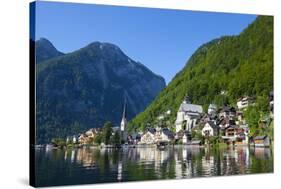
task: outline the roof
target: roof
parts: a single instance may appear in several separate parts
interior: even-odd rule
[[[180,106],[179,111],[188,112],[192,112],[203,113],[203,109],[201,105],[197,105],[193,104],[182,103]]]
[[[251,97],[247,96],[243,96],[241,97],[236,101],[242,101],[247,100]]]
[[[224,129],[226,130],[230,128],[236,129],[240,127],[236,125],[229,125],[229,126]]]
[[[217,125],[212,121],[208,121],[207,123],[213,128],[217,128]]]
[[[155,128],[147,128],[147,132],[149,132],[153,134],[157,131],[156,130]]]
[[[192,139],[191,144],[201,144],[201,141],[199,140],[193,140]]]
[[[268,136],[264,135],[262,136],[258,136],[254,137],[254,140],[262,140],[266,138]]]
[[[234,107],[224,106],[221,110],[221,111],[226,112],[236,112],[236,109]]]
[[[240,125],[240,128],[247,129],[250,127],[246,124],[244,125]]]
[[[162,131],[164,134],[171,138],[175,136],[174,135],[173,132],[166,128],[165,127]]]
[[[217,109],[217,106],[214,104],[210,104],[208,108],[209,109]]]
[[[227,118],[223,117],[225,118],[220,119],[218,123],[220,125],[225,125],[226,124],[233,125],[237,124],[235,122],[235,120],[230,120],[230,119],[226,117]]]

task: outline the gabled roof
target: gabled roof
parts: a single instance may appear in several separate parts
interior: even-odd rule
[[[258,136],[254,137],[254,140],[262,140],[266,138],[268,136],[264,135],[262,136]]]
[[[209,109],[217,109],[217,105],[213,104],[210,104],[208,108]]]
[[[165,127],[162,131],[164,134],[170,138],[173,138],[174,137],[174,133],[168,129],[166,128]]]
[[[153,134],[157,131],[156,130],[155,128],[147,128],[147,132],[149,132]]]
[[[201,105],[197,105],[193,104],[182,103],[180,106],[179,111],[188,112],[203,113],[203,109]]]
[[[207,123],[213,128],[217,128],[217,125],[212,121],[208,121]]]
[[[192,139],[191,144],[201,144],[201,141],[199,140],[193,140]]]
[[[236,129],[239,128],[237,125],[230,125],[224,129],[226,130],[230,128]]]
[[[236,112],[236,109],[233,107],[225,106],[221,108],[220,111],[221,112]]]
[[[232,120],[227,117],[225,118],[226,117],[222,118],[218,121],[218,125],[226,125],[227,124],[232,125],[236,125],[235,120]]]

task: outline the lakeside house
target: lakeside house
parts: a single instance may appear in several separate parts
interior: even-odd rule
[[[180,130],[191,131],[191,130],[196,124],[197,120],[199,120],[203,112],[203,109],[201,105],[191,104],[189,97],[185,97],[184,101],[181,104],[179,108],[177,113],[177,117],[175,122],[176,132],[179,132]]]
[[[256,147],[269,147],[270,145],[270,140],[268,136],[264,135],[262,136],[258,136],[254,137],[252,143],[250,144]]]
[[[236,130],[236,143],[234,144],[239,145],[247,145],[249,142],[249,131],[250,131],[248,127],[248,125],[240,125]]]
[[[78,138],[79,145],[80,144],[87,144],[87,138],[85,134],[81,134]]]
[[[174,133],[168,129],[167,128],[163,128],[165,129],[162,129],[161,136],[161,140],[163,141],[172,142],[170,141],[174,140]]]
[[[223,139],[224,143],[229,144],[233,144],[231,145],[235,144],[237,137],[237,131],[236,133],[238,126],[234,125],[232,125],[228,126],[228,127],[224,129],[224,136],[220,137]]]
[[[134,134],[129,134],[128,137],[128,144],[138,144],[140,142],[141,138],[141,134],[139,133],[132,133]]]
[[[204,126],[202,130],[202,136],[206,137],[217,136],[218,136],[219,132],[219,126],[218,126],[212,121],[208,121]]]
[[[173,132],[166,128],[162,128],[159,127],[155,128],[150,128],[146,129],[146,132],[141,136],[139,144],[154,144],[160,142],[170,143],[170,142],[174,140],[175,137]]]
[[[147,128],[144,134],[142,135],[139,143],[142,144],[154,144],[155,142],[155,137],[156,129],[154,128]]]
[[[222,136],[221,137],[224,142],[224,143],[228,144],[237,145],[247,145],[249,141],[249,136],[248,136],[250,131],[249,130],[248,125],[231,125],[224,129],[224,135]]]
[[[94,138],[101,132],[101,129],[99,128],[92,128],[86,131],[86,132],[79,135],[78,138],[78,143],[82,145],[91,144],[95,143],[94,142]]]

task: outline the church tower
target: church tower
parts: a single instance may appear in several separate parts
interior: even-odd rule
[[[125,99],[123,110],[122,119],[120,125],[121,137],[121,141],[122,139],[125,143],[127,140],[127,130],[126,132],[127,128],[127,124],[126,113],[126,108],[127,104]]]

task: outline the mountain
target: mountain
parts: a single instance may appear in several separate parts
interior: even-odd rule
[[[58,51],[53,45],[50,41],[44,38],[40,38],[40,39],[36,41],[35,45],[36,51],[36,63],[41,63],[43,61],[53,58],[63,55],[63,53]]]
[[[36,93],[37,102],[36,106],[37,128],[37,143],[42,143],[49,142],[51,138],[56,137],[76,134],[88,128],[96,127],[100,127],[107,121],[111,121],[115,126],[119,126],[122,116],[122,111],[125,99],[127,103],[127,119],[129,120],[146,108],[165,86],[165,81],[162,77],[155,74],[142,64],[131,59],[117,46],[109,43],[94,42],[85,47],[74,52],[46,60],[39,64],[37,64]]]
[[[203,45],[193,54],[184,67],[173,79],[168,85],[151,104],[147,107],[145,111],[137,115],[129,124],[131,130],[142,130],[147,127],[147,122],[151,125],[155,125],[158,116],[169,109],[172,112],[167,120],[170,125],[174,123],[177,111],[184,97],[188,95],[193,103],[203,105],[205,112],[210,103],[214,103],[218,105],[228,104],[235,105],[238,98],[244,95],[255,97],[257,99],[267,99],[270,91],[273,90],[273,17],[269,16],[258,16],[255,21],[237,36],[226,36],[211,41]]]

